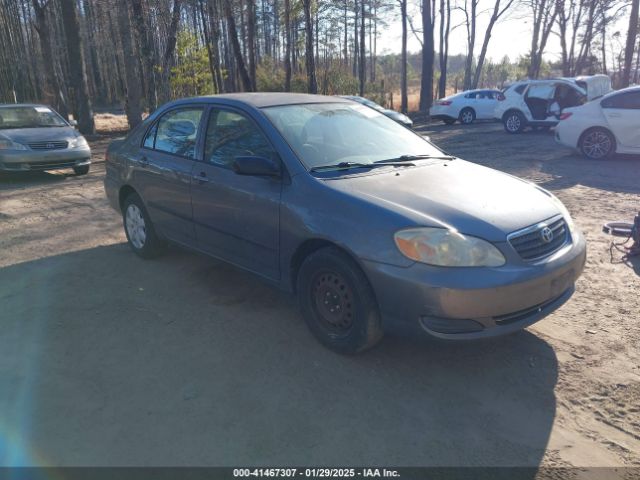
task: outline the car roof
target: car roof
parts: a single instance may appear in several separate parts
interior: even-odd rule
[[[640,92],[640,85],[634,85],[618,90],[613,90],[602,97],[603,98],[615,95],[620,93],[633,92]]]
[[[198,97],[192,97],[174,101],[172,104],[203,102],[219,100],[225,100],[225,103],[243,103],[258,108],[287,105],[299,104],[348,102],[348,100],[333,96],[294,93],[274,92],[247,92],[243,93],[236,93],[222,94]]]

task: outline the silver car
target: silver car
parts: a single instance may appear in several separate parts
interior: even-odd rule
[[[44,105],[30,104],[13,104],[9,105],[0,105],[0,170],[9,172],[24,171],[50,170],[66,168],[72,168],[77,175],[87,174],[90,167],[91,153],[90,148],[86,140],[74,127],[50,107]]]

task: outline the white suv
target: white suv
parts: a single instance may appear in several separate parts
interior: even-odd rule
[[[533,80],[518,82],[510,86],[504,93],[504,100],[500,101],[494,111],[494,117],[502,122],[506,131],[510,133],[520,133],[527,127],[534,127],[549,128],[558,124],[560,116],[565,108],[580,106],[589,100],[597,98],[611,91],[611,80],[606,74],[573,78],[565,78],[545,80]]]

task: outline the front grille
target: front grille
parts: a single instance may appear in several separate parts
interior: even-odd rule
[[[508,237],[509,242],[516,251],[523,259],[528,261],[540,259],[549,256],[565,245],[568,239],[568,231],[566,221],[561,217],[548,222],[544,222],[514,233]],[[547,226],[553,234],[551,241],[546,241],[543,234]]]
[[[40,141],[38,142],[33,142],[28,144],[29,148],[33,150],[56,150],[65,149],[69,146],[67,141]]]

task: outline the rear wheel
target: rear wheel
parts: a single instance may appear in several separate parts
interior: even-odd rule
[[[352,354],[366,350],[379,342],[383,335],[381,321],[374,293],[364,274],[358,266],[348,255],[334,247],[327,247],[314,252],[305,259],[299,271],[297,282],[297,290],[300,307],[308,327],[319,341],[331,350],[344,354]]]
[[[615,139],[611,133],[607,130],[602,128],[593,128],[584,133],[579,140],[579,149],[585,157],[592,159],[602,159],[611,157],[615,151]]]
[[[83,166],[73,167],[74,173],[77,175],[84,175],[88,174],[90,167],[90,165],[85,165]]]
[[[459,115],[459,119],[460,123],[465,124],[469,124],[473,123],[476,117],[476,115],[473,109],[467,107],[462,110]]]
[[[523,115],[519,112],[515,111],[511,111],[506,114],[503,119],[504,129],[509,133],[515,134],[520,133],[524,130],[525,124],[525,119]]]
[[[157,235],[143,203],[139,195],[135,193],[131,193],[125,200],[123,206],[123,222],[126,235],[129,245],[134,252],[141,257],[147,259],[157,257],[163,250],[165,245],[161,238]]]

